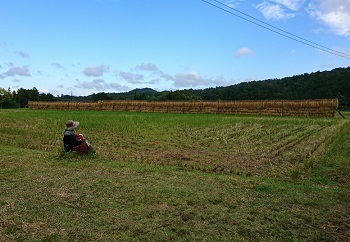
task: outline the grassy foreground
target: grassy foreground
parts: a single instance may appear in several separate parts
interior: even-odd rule
[[[294,176],[296,169],[288,176],[278,177],[261,174],[244,176],[233,173],[216,173],[208,170],[190,169],[180,165],[169,165],[162,163],[130,162],[122,157],[118,159],[101,154],[96,157],[61,156],[57,148],[48,148],[35,143],[36,137],[29,138],[39,127],[46,129],[48,121],[55,127],[61,125],[63,118],[55,123],[51,113],[34,113],[27,111],[20,114],[3,112],[0,118],[2,125],[2,137],[16,131],[17,137],[24,139],[17,143],[4,138],[0,143],[0,240],[7,241],[198,241],[348,241],[350,234],[350,158],[350,135],[347,129],[331,139],[327,152],[320,156],[310,157],[298,165],[298,176]],[[38,122],[28,122],[26,127],[16,126],[24,119],[29,117]],[[214,124],[197,121],[206,128]],[[139,133],[145,140],[151,136]],[[248,118],[241,120],[236,123],[248,122]],[[184,122],[181,116],[173,116],[180,120]],[[214,121],[219,121],[218,116],[213,116]],[[125,134],[123,138],[132,139]],[[331,122],[317,120],[313,122]],[[54,147],[57,141],[51,141]],[[231,116],[229,122],[235,121]]]

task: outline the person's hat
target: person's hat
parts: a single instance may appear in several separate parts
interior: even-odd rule
[[[79,126],[79,122],[78,121],[68,120],[66,123],[66,129],[68,130],[72,130],[78,127]]]

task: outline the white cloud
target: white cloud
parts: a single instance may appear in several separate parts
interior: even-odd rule
[[[231,84],[222,77],[214,78],[213,79],[201,76],[200,72],[196,71],[190,71],[180,72],[174,75],[169,74],[164,72],[160,70],[153,64],[141,64],[136,67],[136,70],[145,70],[152,71],[153,73],[152,79],[146,80],[147,78],[143,75],[137,73],[129,72],[118,72],[117,76],[131,84],[136,85],[142,84],[153,85],[157,85],[169,82],[172,82],[174,87],[179,88],[201,88],[209,86],[223,86]],[[130,87],[120,86],[119,84],[115,84],[115,89],[119,90],[122,89],[130,90]]]
[[[127,86],[118,84],[119,83],[110,83],[109,86],[110,84],[110,88],[116,91],[122,92],[123,91],[129,91],[131,88]]]
[[[251,49],[244,47],[239,49],[238,49],[235,54],[236,57],[240,57],[249,55],[253,55],[254,54],[253,51],[249,50]]]
[[[286,7],[291,10],[296,11],[304,4],[306,0],[271,0],[269,1],[275,2]]]
[[[220,76],[216,78],[206,78],[202,77],[200,73],[196,71],[191,71],[189,72],[177,73],[173,79],[172,81],[174,82],[174,86],[178,88],[201,88],[213,86],[225,86],[229,85],[233,82],[225,80],[223,76]]]
[[[173,81],[174,82],[174,86],[179,87],[193,87],[207,85],[211,82],[207,79],[202,78],[199,72],[195,71],[191,71],[189,72],[177,73]]]
[[[149,63],[143,63],[141,64],[136,66],[136,69],[143,71],[157,71],[159,70],[157,66],[155,64]]]
[[[107,72],[109,68],[103,65],[98,65],[100,66],[94,66],[86,67],[83,73],[87,76],[91,76],[96,77],[103,76],[104,72]]]
[[[160,76],[162,78],[168,81],[174,81],[175,79],[172,75],[168,74],[162,72]]]
[[[336,34],[341,36],[350,37],[350,0],[313,0],[309,5],[309,13],[315,18],[322,22],[330,28],[332,32],[336,33]]]
[[[175,75],[176,80],[179,81],[196,82],[201,80],[202,79],[200,73],[196,71],[192,71],[188,72],[178,73]]]
[[[86,89],[94,89],[99,90],[108,89],[109,87],[109,85],[105,83],[106,82],[102,79],[96,79],[90,82],[86,81],[83,82],[78,86]]]
[[[6,72],[1,75],[1,76],[5,77],[6,76],[16,76],[16,75],[20,76],[24,76],[28,77],[31,76],[31,75],[27,66],[22,66],[24,67],[12,67]]]
[[[265,1],[255,7],[262,13],[265,18],[275,20],[280,20],[292,18],[296,15],[292,13],[287,13],[285,9],[282,5],[278,4],[273,4],[269,2]]]
[[[103,79],[95,79],[92,81],[85,81],[78,84],[73,87],[80,89],[94,89],[98,91],[114,90],[119,92],[126,91],[130,90],[130,87],[118,84],[119,83],[108,83]],[[58,86],[61,88],[63,88],[63,86]]]
[[[120,77],[126,81],[132,84],[139,84],[143,82],[143,80],[144,76],[139,74],[135,74],[130,72],[121,72],[119,73],[119,77]]]
[[[26,53],[22,51],[18,51],[17,54],[23,58],[28,59],[29,59],[29,54]]]
[[[228,2],[227,0],[224,4],[232,8],[236,8],[238,5],[238,1],[236,0],[229,0]]]
[[[57,63],[52,63],[51,65],[56,68],[61,69],[63,69],[63,66]]]

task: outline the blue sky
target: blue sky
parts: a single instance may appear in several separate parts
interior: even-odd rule
[[[48,92],[55,95],[67,94],[80,95],[88,95],[100,92],[123,92],[138,88],[149,87],[159,91],[185,89],[191,88],[196,89],[220,86],[226,86],[248,81],[278,78],[350,66],[350,59],[331,54],[290,39],[260,27],[211,5],[213,4],[246,18],[236,10],[283,30],[333,50],[350,55],[350,0],[220,0],[219,3],[213,0],[139,0],[0,0],[0,87],[13,90],[20,88],[30,89],[35,87],[41,92]]]

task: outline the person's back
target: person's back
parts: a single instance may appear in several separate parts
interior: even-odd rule
[[[74,149],[74,147],[76,147],[82,144],[82,141],[77,138],[74,132],[74,131],[69,130],[65,130],[64,135],[63,141],[65,146],[66,151],[69,151]]]
[[[75,133],[75,130],[73,130],[79,126],[79,122],[71,120],[68,120],[66,123],[66,128],[65,128],[63,140],[65,151],[69,152],[70,151],[74,150],[74,148],[82,144],[83,141],[79,139],[78,138]]]

